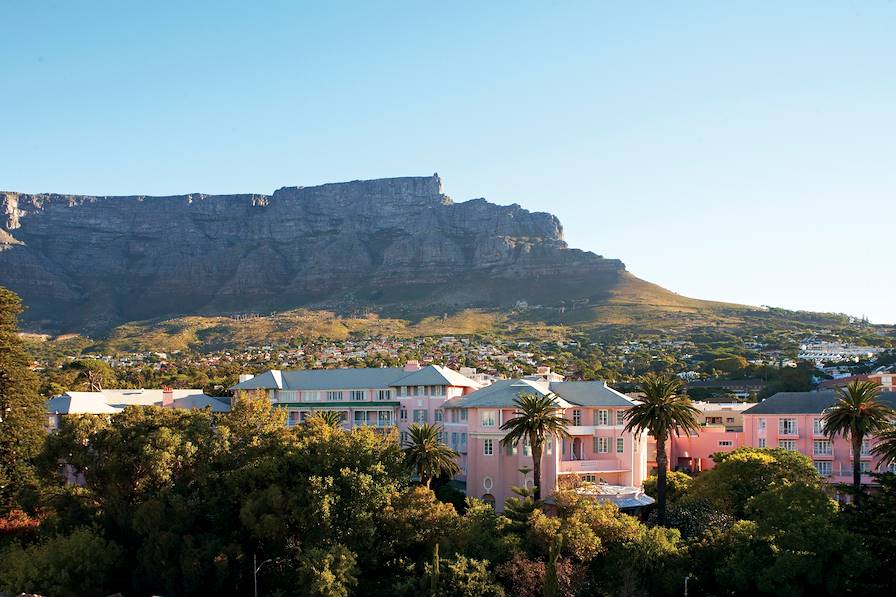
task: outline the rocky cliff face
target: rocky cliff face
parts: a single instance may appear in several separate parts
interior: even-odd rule
[[[622,262],[566,247],[558,218],[546,213],[530,213],[517,205],[499,206],[477,199],[456,204],[442,192],[441,180],[435,175],[278,189],[271,195],[208,195],[99,197],[44,194],[0,193],[0,284],[20,293],[28,308],[26,319],[32,326],[54,331],[73,330],[99,331],[126,321],[178,315],[255,312],[303,306],[323,306],[347,309],[360,306],[441,311],[462,307],[502,307],[523,300],[533,303],[555,303],[568,299],[599,298],[624,269]]]

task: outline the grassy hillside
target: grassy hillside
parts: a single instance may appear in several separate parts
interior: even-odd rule
[[[681,296],[625,272],[606,297],[596,304],[584,300],[550,306],[537,306],[506,311],[470,309],[434,315],[408,315],[344,317],[327,310],[297,309],[248,318],[221,316],[190,316],[158,321],[133,322],[115,328],[107,338],[91,340],[69,336],[47,343],[46,350],[64,350],[77,344],[108,353],[146,351],[205,351],[266,345],[284,345],[298,337],[320,337],[346,339],[352,335],[409,337],[476,334],[510,338],[552,340],[580,333],[591,337],[668,335],[695,338],[728,333],[741,336],[782,332],[811,333],[828,330],[859,338],[864,332],[852,325],[845,315],[791,311],[700,300]],[[872,340],[877,331],[867,332]]]

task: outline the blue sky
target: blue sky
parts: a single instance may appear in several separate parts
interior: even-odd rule
[[[896,175],[896,2],[705,2],[596,3],[571,1],[487,3],[169,3],[11,2],[0,4],[0,189],[99,194],[149,194],[269,192],[281,186],[440,172],[448,194],[457,201],[478,197],[558,214],[571,245],[622,259],[633,273],[683,294],[702,298],[866,315],[874,321],[896,323],[893,229]]]

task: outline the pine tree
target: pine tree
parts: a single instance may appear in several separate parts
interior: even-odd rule
[[[34,481],[33,458],[40,449],[45,433],[43,426],[44,407],[42,398],[38,394],[38,380],[29,367],[30,359],[17,332],[17,318],[22,309],[21,302],[16,294],[0,286],[0,516],[5,515],[15,504],[20,491]]]

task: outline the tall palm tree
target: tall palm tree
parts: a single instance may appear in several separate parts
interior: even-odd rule
[[[336,411],[317,411],[305,421],[309,421],[313,419],[321,421],[326,425],[335,428],[339,428],[343,420],[343,413]]]
[[[877,438],[878,442],[871,451],[873,455],[877,456],[885,464],[890,464],[896,462],[896,426],[891,426],[890,428],[877,434]]]
[[[861,449],[866,436],[886,431],[889,426],[889,419],[894,416],[894,411],[877,399],[882,387],[878,383],[871,381],[855,381],[837,390],[838,398],[834,405],[827,409],[822,418],[825,434],[832,439],[838,435],[851,441],[853,454],[853,491],[857,504],[861,496]]]
[[[679,395],[682,383],[679,378],[672,376],[663,376],[650,373],[640,378],[639,389],[645,395],[625,413],[626,424],[625,430],[639,434],[645,430],[656,440],[657,482],[657,520],[660,525],[664,524],[665,516],[668,459],[666,451],[666,443],[671,434],[699,432],[700,426],[698,416],[700,411],[692,405],[691,400],[685,395]]]
[[[513,400],[516,407],[515,416],[504,423],[500,429],[508,432],[500,442],[502,446],[515,445],[522,440],[528,439],[533,459],[533,477],[535,482],[534,501],[540,501],[542,481],[541,474],[541,465],[544,442],[550,437],[563,438],[571,437],[566,429],[570,421],[563,417],[558,406],[555,402],[553,394],[542,395],[521,393]]]
[[[429,488],[432,478],[446,474],[453,476],[459,473],[461,469],[456,462],[460,455],[441,441],[440,435],[442,430],[441,426],[424,423],[422,424],[413,424],[409,427],[408,436],[403,449],[406,464],[411,471],[416,472],[422,484]]]

